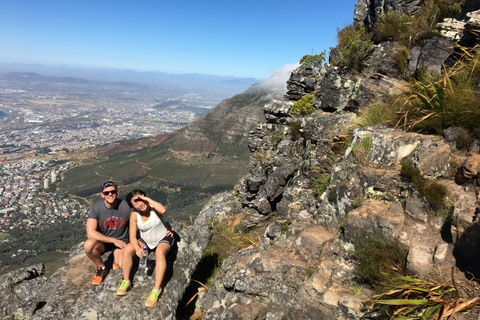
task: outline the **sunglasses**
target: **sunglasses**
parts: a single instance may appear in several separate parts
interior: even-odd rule
[[[111,194],[113,195],[117,193],[117,190],[112,190],[114,191],[107,191],[101,192],[104,194],[102,195],[109,196],[107,195]]]

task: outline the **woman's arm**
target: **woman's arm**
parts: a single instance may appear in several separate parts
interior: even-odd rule
[[[142,200],[147,201],[152,208],[153,208],[157,215],[163,215],[166,211],[165,207],[160,203],[148,197],[141,195],[136,195]]]
[[[133,246],[135,249],[136,252],[138,248],[139,248],[138,243],[136,236],[137,232],[137,215],[135,211],[132,211],[130,216],[129,225],[129,236],[130,242]]]

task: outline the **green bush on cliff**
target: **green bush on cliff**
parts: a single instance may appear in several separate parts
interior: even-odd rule
[[[325,60],[325,55],[326,51],[325,50],[320,53],[321,54],[311,55],[305,55],[301,58],[299,62],[301,64],[305,63],[310,65],[311,67],[320,68]]]
[[[326,190],[331,180],[331,174],[327,174],[329,175],[321,176],[313,180],[313,189],[317,197],[320,198],[320,197]]]
[[[360,166],[365,166],[367,165],[370,154],[372,144],[372,140],[370,135],[368,135],[362,138],[361,138],[359,142],[353,146],[352,150],[353,156],[354,154],[355,162]]]
[[[373,46],[370,35],[366,33],[365,28],[361,23],[355,22],[353,24],[349,25],[337,32],[337,41],[338,43],[337,48],[340,53],[340,57],[339,66],[347,66],[359,71],[363,69],[366,61],[370,54]]]
[[[429,181],[422,177],[419,170],[414,166],[412,158],[407,158],[401,161],[402,168],[401,169],[401,175],[402,175],[410,179],[414,185],[416,189],[421,195],[425,196],[426,200],[435,208],[439,208],[444,205],[446,199],[447,193],[446,187],[434,181]]]
[[[292,111],[293,115],[298,116],[305,116],[312,113],[316,110],[314,106],[313,105],[313,101],[314,95],[312,94],[308,94],[303,96],[303,97],[293,104],[292,109]]]
[[[361,282],[377,286],[389,282],[389,276],[384,273],[395,271],[401,274],[405,273],[406,267],[406,256],[407,252],[396,241],[387,241],[379,229],[373,232],[365,234],[361,233],[356,234],[354,242],[355,248],[352,256],[359,262],[355,268],[354,273]]]

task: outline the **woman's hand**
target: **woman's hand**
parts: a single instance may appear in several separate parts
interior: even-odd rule
[[[135,250],[136,255],[141,259],[142,259],[143,255],[143,248],[139,248]]]
[[[150,199],[149,198],[145,196],[140,194],[136,194],[132,199],[132,201],[141,200],[147,202],[148,204]]]

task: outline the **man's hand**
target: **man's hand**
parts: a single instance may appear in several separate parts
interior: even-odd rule
[[[124,249],[126,245],[127,244],[123,241],[118,239],[115,239],[113,243],[115,246],[121,249]]]

